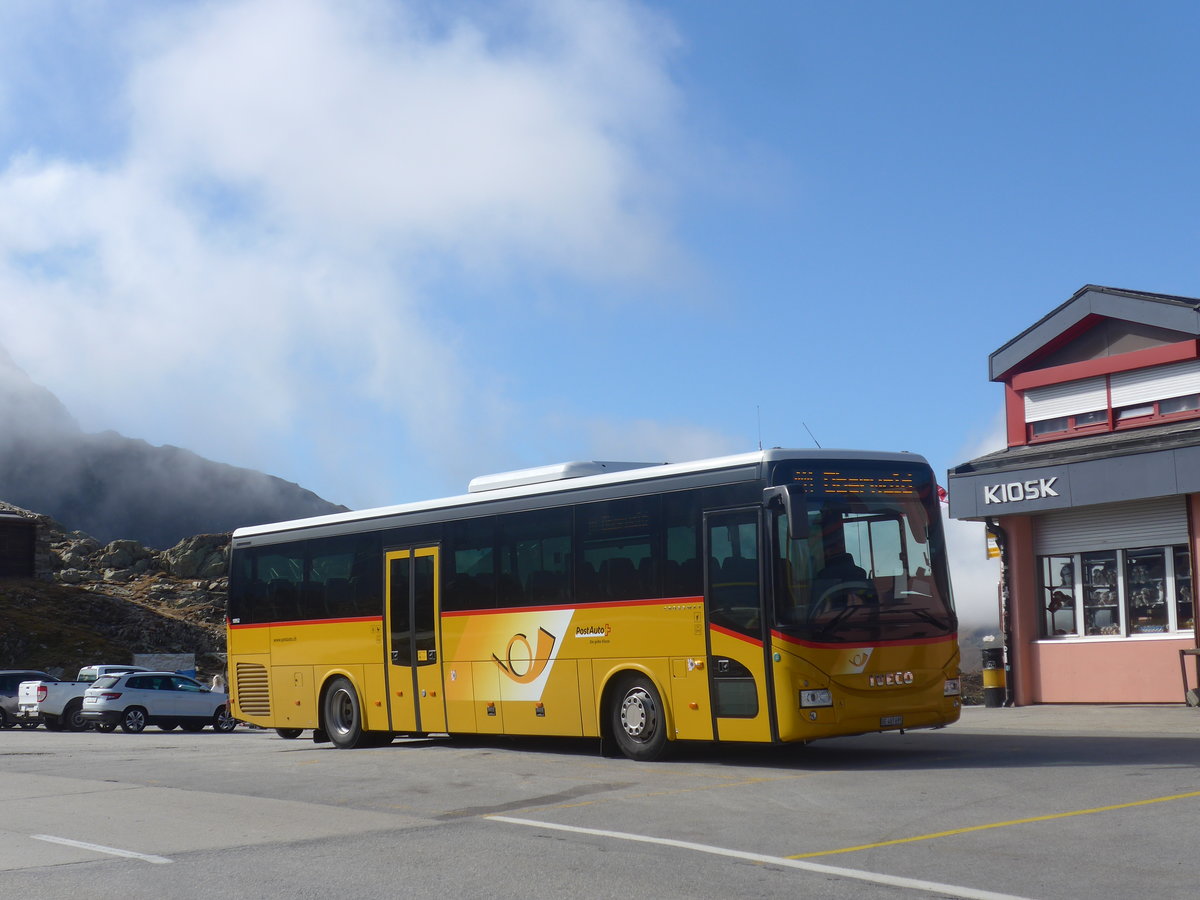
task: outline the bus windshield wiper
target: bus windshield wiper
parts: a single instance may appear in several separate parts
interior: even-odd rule
[[[931,624],[944,629],[948,627],[947,622],[939,619],[934,615],[928,611],[919,607],[913,606],[903,603],[897,604],[889,604],[887,608],[890,610],[895,610],[909,613]]]
[[[857,610],[863,608],[863,606],[847,606],[838,612],[835,616],[816,631],[817,634],[823,635],[832,630],[848,618]]]

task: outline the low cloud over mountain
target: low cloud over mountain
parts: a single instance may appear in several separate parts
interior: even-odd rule
[[[256,471],[214,462],[171,445],[159,447],[112,432],[86,434],[54,394],[32,381],[0,347],[0,498],[17,506],[47,514],[72,529],[83,531],[102,541],[130,538],[150,547],[167,548],[194,534],[227,532],[239,526],[332,513],[345,510],[294,484]]]

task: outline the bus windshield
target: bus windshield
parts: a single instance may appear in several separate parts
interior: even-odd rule
[[[807,495],[792,505],[791,514],[806,520],[790,528],[786,511],[776,513],[774,576],[775,620],[780,631],[792,637],[824,643],[851,643],[943,637],[957,630],[944,559],[936,549],[940,544],[930,539],[931,528],[940,528],[940,522],[932,522],[927,507],[918,494],[877,496],[842,494],[838,495]]]

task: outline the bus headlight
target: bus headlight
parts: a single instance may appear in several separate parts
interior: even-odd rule
[[[800,708],[829,707],[833,705],[832,694],[830,690],[826,689],[821,689],[817,690],[804,690],[800,691]]]
[[[946,679],[944,686],[944,696],[960,696],[960,681],[957,677],[952,679]]]

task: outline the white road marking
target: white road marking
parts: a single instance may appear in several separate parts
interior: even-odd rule
[[[692,842],[605,830],[578,827],[540,821],[495,815],[486,817],[491,820],[532,827],[646,843],[655,844],[790,868],[890,886],[935,893],[965,900],[1030,900],[1018,896],[897,876],[876,873],[724,848]]]
[[[168,858],[126,850],[44,834],[33,834],[32,838],[40,840],[88,850],[105,854],[135,859],[156,864],[168,864],[174,862]]]

